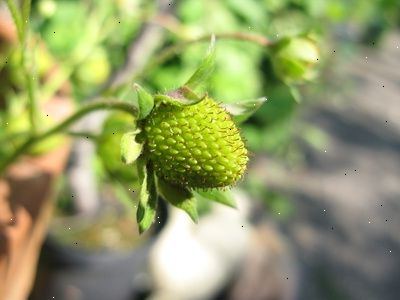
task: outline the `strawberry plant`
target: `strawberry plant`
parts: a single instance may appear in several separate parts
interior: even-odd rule
[[[198,218],[197,201],[212,200],[235,208],[229,189],[240,181],[245,174],[250,155],[240,129],[241,123],[248,119],[266,101],[264,97],[252,100],[224,101],[212,88],[213,80],[227,80],[221,72],[225,65],[215,65],[216,40],[224,39],[242,42],[244,48],[249,42],[259,47],[263,55],[270,58],[277,76],[294,90],[296,85],[312,78],[315,74],[314,66],[319,55],[316,42],[305,34],[273,40],[267,39],[263,34],[238,32],[203,35],[188,42],[178,42],[167,47],[144,68],[143,74],[134,74],[133,78],[144,81],[158,65],[174,56],[179,49],[212,39],[207,54],[198,64],[191,76],[187,76],[187,69],[180,70],[189,78],[183,84],[174,78],[175,87],[169,91],[152,93],[132,80],[106,88],[96,96],[97,100],[77,105],[76,111],[60,123],[44,117],[38,97],[38,91],[45,97],[62,88],[61,81],[69,76],[78,82],[77,97],[85,96],[105,81],[111,68],[107,60],[109,55],[92,35],[102,30],[97,25],[81,35],[89,40],[92,52],[81,53],[83,40],[74,37],[73,42],[62,39],[59,35],[53,39],[46,37],[50,49],[64,59],[71,60],[70,66],[62,69],[52,82],[42,88],[41,83],[35,80],[34,58],[31,54],[35,42],[27,25],[31,1],[25,1],[21,11],[12,0],[7,3],[17,28],[19,43],[14,56],[19,57],[15,63],[19,67],[13,76],[17,78],[13,84],[19,87],[24,100],[18,102],[17,110],[11,105],[6,109],[5,116],[6,133],[2,138],[11,140],[13,147],[5,147],[0,164],[0,173],[5,172],[7,168],[24,154],[34,155],[48,151],[60,144],[60,134],[71,134],[69,130],[79,119],[96,110],[115,110],[104,124],[103,132],[93,138],[97,145],[97,151],[111,177],[124,178],[128,182],[139,181],[140,193],[137,208],[137,219],[140,233],[146,230],[155,222],[158,201],[163,200],[187,212],[191,219],[196,222]],[[75,2],[60,2],[66,9],[56,13],[69,20],[72,11],[81,4]],[[66,29],[54,20],[44,26],[44,32]],[[40,10],[46,17],[54,13],[50,7],[39,6]],[[149,81],[148,86],[157,87],[157,80]],[[241,54],[240,58],[244,64],[251,61]],[[237,93],[241,88],[238,80],[238,90],[231,84],[233,93]],[[244,84],[251,85],[253,81],[243,78]],[[50,64],[52,58],[42,59]],[[90,17],[87,23],[95,24]],[[80,27],[76,23],[71,29]],[[15,122],[22,117],[23,121]]]

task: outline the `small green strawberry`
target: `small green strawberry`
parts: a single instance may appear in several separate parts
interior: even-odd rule
[[[102,134],[99,137],[97,143],[97,151],[106,170],[113,178],[125,183],[131,183],[137,181],[137,173],[136,169],[129,165],[124,164],[121,160],[120,149],[114,146],[121,140],[123,133],[129,130],[135,130],[135,119],[131,115],[124,112],[117,112],[110,115],[106,120],[103,126]]]
[[[155,106],[153,110],[144,121],[144,129],[146,141],[146,150],[148,157],[153,163],[156,174],[169,183],[190,188],[213,188],[230,186],[239,180],[245,171],[248,160],[248,153],[238,129],[228,113],[210,98],[206,97],[202,100],[192,105],[182,105],[168,101],[162,101]]]
[[[282,40],[276,44],[272,50],[272,60],[274,69],[277,75],[287,83],[299,83],[305,80],[312,80],[316,74],[315,65],[317,64],[319,57],[319,50],[315,41],[306,37],[296,37],[291,39],[287,38]]]

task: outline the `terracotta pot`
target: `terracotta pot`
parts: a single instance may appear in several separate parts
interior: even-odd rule
[[[10,15],[8,11],[0,8],[0,43],[11,44],[13,44],[17,42],[17,33],[15,27],[11,21],[10,23]]]
[[[14,300],[27,299],[34,279],[38,257],[51,215],[52,208],[53,184],[57,178],[62,172],[65,166],[69,152],[69,143],[66,139],[65,142],[56,149],[43,155],[32,157],[23,157],[7,169],[4,176],[0,178],[0,299]],[[72,102],[66,94],[58,92],[58,96],[45,103],[43,108],[48,115],[53,118],[56,122],[66,117],[72,111]],[[10,49],[17,40],[17,34],[9,12],[1,5],[0,10],[0,43],[1,49]]]
[[[67,140],[63,145],[52,151],[40,156],[22,158],[8,169],[4,177],[0,179],[0,299],[14,300],[27,299],[33,282],[38,257],[51,215],[52,207],[52,197],[54,196],[53,183],[62,172],[65,166],[69,152],[69,144]],[[64,118],[71,110],[71,101],[67,98],[58,97],[47,103],[46,112],[56,120]]]

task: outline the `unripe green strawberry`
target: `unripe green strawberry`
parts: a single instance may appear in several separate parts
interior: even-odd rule
[[[277,75],[287,83],[300,82],[313,79],[316,75],[316,71],[314,68],[319,58],[319,50],[316,44],[312,39],[305,37],[297,37],[289,39],[284,39],[275,45],[272,51],[272,60],[274,69]]]
[[[146,120],[144,125],[147,141],[146,145],[149,158],[153,163],[156,174],[170,183],[191,188],[210,188],[230,186],[240,179],[245,170],[248,159],[248,154],[238,129],[227,112],[210,98],[206,98],[195,105],[181,106],[167,102],[163,102],[156,106]]]
[[[97,151],[106,170],[116,179],[125,183],[132,183],[138,180],[136,169],[129,165],[124,164],[121,160],[121,153],[119,148],[114,146],[119,144],[123,133],[130,130],[135,130],[135,121],[132,115],[124,112],[114,112],[108,117],[104,123],[102,132],[97,141]]]

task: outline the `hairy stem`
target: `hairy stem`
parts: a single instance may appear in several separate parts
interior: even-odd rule
[[[22,7],[20,11],[16,5],[14,0],[6,0],[7,4],[12,16],[15,25],[17,30],[20,45],[20,49],[22,56],[21,63],[21,67],[23,71],[25,79],[25,86],[27,91],[28,97],[28,107],[30,123],[31,123],[32,132],[35,133],[37,129],[38,112],[38,107],[36,95],[36,90],[34,74],[31,70],[32,57],[29,56],[28,51],[27,46],[27,38],[29,17],[31,9],[31,0],[23,0]]]
[[[136,116],[138,112],[136,107],[129,103],[120,101],[95,101],[97,102],[92,102],[83,106],[77,111],[67,118],[62,122],[47,130],[40,134],[29,137],[25,142],[21,145],[8,157],[0,162],[0,175],[4,172],[7,167],[23,154],[27,152],[31,147],[52,135],[59,133],[68,128],[72,124],[87,114],[93,111],[102,110],[117,110],[124,111]]]
[[[141,69],[135,72],[131,75],[130,80],[132,82],[138,79],[144,77],[154,68],[162,64],[173,56],[178,54],[185,50],[190,45],[202,42],[209,42],[211,38],[212,34],[208,34],[191,40],[181,42],[170,46],[163,49],[153,57],[156,57],[152,60]],[[218,39],[235,40],[249,42],[257,45],[261,47],[267,47],[273,45],[273,43],[263,35],[240,32],[235,32],[231,33],[227,33],[215,34],[217,40]],[[124,84],[115,84],[112,86],[107,88],[103,91],[103,95],[111,94],[120,88]]]
[[[25,35],[27,30],[29,19],[30,14],[31,10],[31,0],[23,0],[22,7],[22,23],[24,35]]]
[[[23,62],[24,72],[25,74],[26,86],[28,94],[28,108],[29,116],[31,127],[31,132],[36,133],[38,126],[38,118],[39,112],[36,94],[36,84],[34,80],[33,74],[29,71],[27,66],[26,57],[24,57]]]
[[[14,0],[6,0],[6,2],[11,14],[17,30],[19,40],[22,41],[24,40],[24,27],[22,19]]]
[[[160,54],[156,56],[156,58],[147,65],[143,72],[146,73],[154,67],[163,63],[175,55],[183,51],[187,47],[193,44],[201,42],[209,42],[212,36],[211,34],[207,34],[191,40],[181,42],[170,46],[162,50]],[[238,40],[253,43],[262,47],[266,47],[272,45],[272,42],[264,36],[259,34],[255,34],[240,32],[235,32],[231,33],[226,33],[216,34],[216,39]]]

